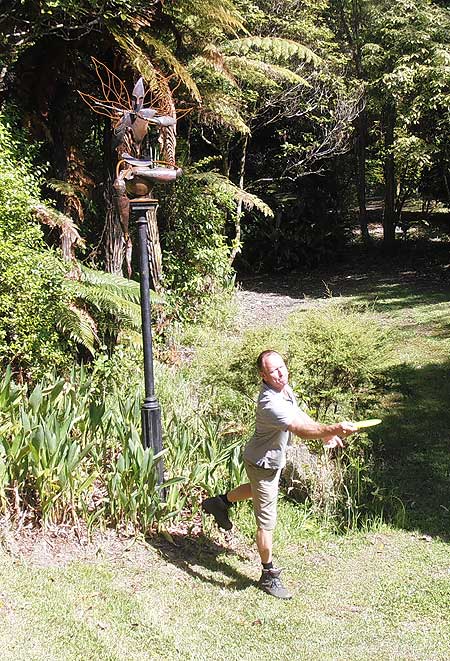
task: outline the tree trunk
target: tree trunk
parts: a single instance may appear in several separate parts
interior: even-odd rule
[[[104,201],[105,199],[105,228],[104,232],[105,252],[105,270],[110,273],[117,275],[123,275],[122,267],[124,258],[124,237],[122,228],[118,214],[114,203],[113,190],[113,179],[110,173],[105,180]]]
[[[221,148],[221,168],[223,176],[229,177],[230,171],[230,165],[229,140],[227,140],[222,143]]]
[[[368,229],[368,220],[366,202],[366,157],[367,129],[368,119],[365,107],[363,106],[356,120],[356,128],[357,134],[356,147],[357,169],[357,190],[359,213],[359,222],[362,238],[365,244],[370,244],[370,237]],[[362,62],[361,41],[360,31],[363,20],[363,12],[360,0],[351,0],[350,5],[342,1],[338,3],[341,24],[345,35],[351,48],[352,56],[357,79],[361,82],[365,80]],[[346,7],[348,7],[349,16],[347,19]],[[362,98],[361,103],[365,103]]]
[[[384,202],[383,225],[383,235],[384,245],[388,248],[394,244],[395,236],[395,164],[393,151],[395,120],[395,109],[393,105],[388,105],[385,110],[384,115],[384,144],[385,150],[384,173],[385,191]]]
[[[371,241],[368,229],[368,220],[366,202],[366,148],[367,126],[367,113],[364,107],[357,117],[357,190],[359,210],[359,221],[362,239],[366,245]]]
[[[105,270],[110,273],[117,275],[123,276],[123,265],[126,248],[128,253],[127,262],[129,263],[128,270],[131,270],[131,243],[125,247],[125,242],[124,233],[118,212],[115,202],[115,193],[113,185],[115,177],[115,163],[116,159],[111,146],[111,139],[112,135],[110,121],[106,120],[103,126],[103,169],[105,216],[104,236],[103,234],[105,257]],[[129,278],[132,273],[128,273]]]
[[[240,199],[237,204],[235,219],[235,237],[233,243],[233,247],[229,257],[230,264],[233,264],[235,257],[241,250],[241,225],[242,203],[242,199]],[[247,148],[248,146],[248,135],[245,135],[243,142],[242,151],[239,166],[239,178],[238,185],[242,190],[244,186],[245,169]]]

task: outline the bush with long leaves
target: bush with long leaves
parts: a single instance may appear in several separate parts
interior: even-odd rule
[[[104,386],[99,384],[102,374],[88,373],[82,368],[72,372],[70,379],[43,379],[29,392],[28,386],[15,384],[9,367],[0,383],[0,509],[8,512],[19,522],[31,517],[35,522],[66,522],[77,523],[82,519],[90,528],[95,524],[131,526],[136,530],[148,531],[178,517],[187,508],[195,514],[202,493],[214,491],[220,485],[228,485],[231,479],[239,480],[242,468],[237,451],[240,439],[229,441],[220,426],[211,420],[171,420],[164,438],[166,466],[165,483],[158,485],[157,463],[162,457],[142,447],[139,433],[141,395],[138,391],[125,398],[110,392],[106,396]]]

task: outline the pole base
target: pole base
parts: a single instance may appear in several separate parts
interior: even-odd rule
[[[155,455],[162,451],[162,439],[161,412],[159,404],[155,397],[150,397],[145,400],[141,409],[142,435],[142,440],[144,448],[152,448]],[[162,484],[164,479],[164,463],[162,457],[157,460],[158,484]]]

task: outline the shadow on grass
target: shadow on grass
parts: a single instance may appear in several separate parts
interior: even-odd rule
[[[393,493],[404,503],[406,516],[401,526],[407,529],[415,529],[450,540],[450,360],[440,364],[429,364],[419,367],[404,364],[391,368],[387,375],[392,385],[392,400],[381,413],[383,425],[371,434],[382,467],[380,486],[385,487],[387,492]]]
[[[227,562],[221,559],[221,556],[236,556],[240,561],[248,559],[235,551],[205,536],[191,537],[183,535],[172,534],[173,544],[161,538],[150,540],[151,544],[156,548],[164,559],[182,570],[192,577],[222,588],[233,590],[244,590],[256,584],[254,580],[234,568]]]

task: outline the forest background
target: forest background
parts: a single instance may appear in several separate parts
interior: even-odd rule
[[[249,368],[255,355],[271,341],[290,358],[297,391],[310,411],[323,419],[371,412],[380,379],[382,332],[364,313],[304,316],[282,328],[249,333],[234,343],[226,337],[237,273],[306,271],[344,259],[355,233],[367,247],[375,241],[368,228],[374,217],[383,224],[377,251],[394,259],[398,244],[408,237],[445,237],[449,190],[450,13],[444,2],[398,0],[391,2],[332,0],[296,2],[121,1],[49,1],[35,2],[7,1],[0,12],[0,352],[4,376],[2,387],[1,503],[17,519],[130,523],[145,530],[177,517],[187,509],[195,517],[200,494],[236,483],[243,476],[238,449],[250,429],[256,378]],[[149,103],[171,102],[177,110],[177,160],[185,175],[174,185],[157,187],[160,260],[153,255],[155,351],[158,395],[163,404],[167,473],[167,500],[160,499],[154,471],[155,457],[139,443],[140,366],[138,272],[134,252],[130,255],[113,202],[114,159],[111,152],[111,119],[91,111],[78,92],[100,98],[109,70],[130,89],[141,74],[150,90]],[[332,477],[332,497],[316,484],[307,491],[317,511],[340,526],[355,526],[381,503],[374,485],[369,442],[363,434]]]

